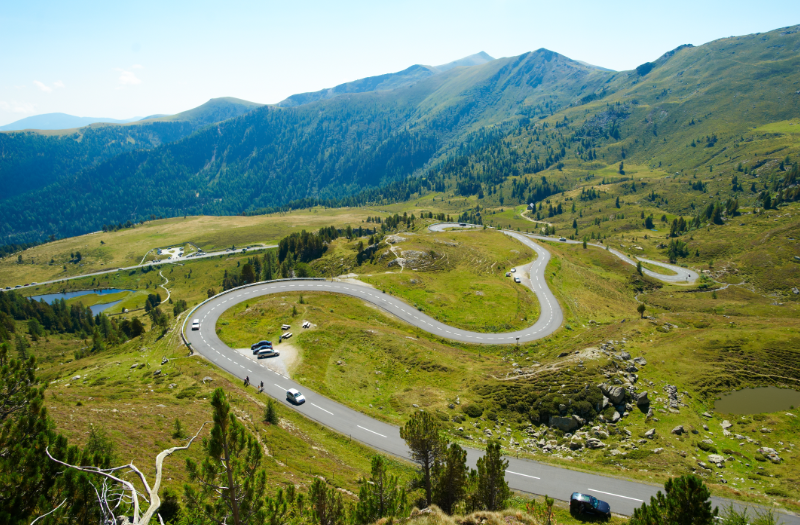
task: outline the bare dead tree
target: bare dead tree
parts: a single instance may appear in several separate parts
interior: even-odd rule
[[[185,446],[174,447],[163,451],[158,454],[155,461],[156,471],[155,482],[151,488],[145,476],[132,462],[126,465],[104,469],[92,466],[78,466],[69,464],[54,458],[46,447],[46,454],[53,461],[68,468],[72,468],[85,473],[99,475],[102,479],[102,484],[98,485],[92,483],[103,518],[103,523],[109,525],[119,525],[126,522],[132,525],[147,525],[161,506],[161,501],[158,494],[161,484],[164,459],[176,451],[188,449],[203,429],[206,422],[201,427]],[[136,475],[144,486],[144,492],[140,492],[132,481],[124,480],[123,476],[128,473],[132,473]],[[120,515],[121,510],[133,508],[133,521],[129,520],[127,516]],[[149,504],[147,508],[142,514],[140,507],[140,499]]]

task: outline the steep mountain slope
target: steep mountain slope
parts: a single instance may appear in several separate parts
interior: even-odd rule
[[[123,125],[97,123],[84,128],[42,133],[32,131],[0,133],[0,185],[4,190],[0,195],[0,201],[30,191],[39,189],[60,179],[73,176],[82,170],[128,151],[154,148],[162,144],[178,140],[207,125],[241,115],[262,105],[233,98],[213,99],[197,108],[171,116],[147,119]]]
[[[295,94],[276,104],[281,107],[292,107],[328,99],[344,94],[397,89],[457,67],[469,67],[483,64],[495,60],[485,52],[481,52],[440,66],[414,65],[400,72],[374,76],[338,85],[334,87],[314,92]]]
[[[41,130],[53,130],[77,128],[87,126],[94,123],[108,123],[123,124],[140,120],[141,116],[122,120],[107,118],[79,117],[63,113],[48,113],[24,118],[6,125],[0,127],[0,131]]]
[[[700,168],[714,174],[707,180],[724,195],[742,190],[735,173],[748,174],[751,200],[762,192],[789,188],[794,182],[758,179],[756,170],[778,169],[778,158],[799,149],[790,124],[779,124],[799,113],[800,35],[795,27],[763,34],[721,40],[699,47],[683,46],[634,71],[613,72],[580,63],[544,49],[475,66],[452,68],[396,89],[349,93],[289,108],[264,107],[159,148],[121,155],[50,187],[6,201],[0,212],[0,234],[6,242],[37,240],[50,234],[71,235],[150,215],[235,214],[288,205],[306,205],[320,200],[348,198],[349,205],[391,198],[409,198],[412,193],[436,189],[503,200],[501,188],[511,176],[545,172],[546,182],[515,186],[506,202],[520,202],[567,188],[563,185],[588,176],[624,161],[649,165],[696,176]],[[693,199],[681,199],[691,181],[683,180],[661,190],[674,196],[659,202],[685,212],[695,206]],[[756,129],[773,123],[788,134]]]
[[[514,117],[524,109],[525,114],[549,113],[589,89],[599,87],[608,75],[544,49],[518,57],[496,60],[480,66],[454,68],[400,89],[346,95],[294,108],[265,107],[149,152],[140,151],[119,156],[56,185],[7,202],[2,211],[3,235],[31,238],[55,232],[64,235],[98,229],[104,224],[121,222],[150,214],[169,215],[204,213],[235,213],[282,205],[296,199],[341,197],[415,173],[473,130]],[[33,210],[29,202],[40,203]]]

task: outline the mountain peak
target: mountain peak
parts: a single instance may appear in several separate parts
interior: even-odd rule
[[[483,64],[494,60],[495,59],[483,51],[439,66],[435,66],[435,69],[442,72],[458,67],[468,67]]]

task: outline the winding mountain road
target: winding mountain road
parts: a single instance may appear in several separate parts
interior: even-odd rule
[[[244,301],[251,301],[263,295],[297,292],[319,292],[336,293],[361,299],[374,305],[420,329],[442,338],[478,344],[509,344],[532,341],[549,335],[559,328],[563,320],[562,310],[546,284],[544,274],[550,255],[548,251],[521,233],[502,231],[536,251],[538,259],[520,268],[532,277],[522,282],[537,294],[541,303],[541,317],[531,328],[503,334],[490,334],[465,331],[441,323],[392,296],[362,285],[318,279],[292,279],[260,283],[227,291],[202,302],[185,320],[200,319],[200,330],[186,332],[186,321],[183,328],[186,340],[194,351],[238,378],[249,377],[252,385],[264,384],[264,392],[287,406],[328,427],[376,449],[410,460],[410,452],[400,435],[398,427],[377,420],[311,390],[268,367],[267,360],[254,360],[230,348],[218,338],[215,330],[218,318],[228,309]],[[547,494],[566,502],[574,491],[589,493],[609,502],[615,513],[629,515],[658,491],[660,486],[608,476],[577,471],[513,457],[507,457],[509,464],[505,477],[512,489],[533,494]],[[284,397],[288,388],[296,388],[305,394],[306,403],[298,406],[288,403]],[[468,464],[474,468],[483,451],[468,447]],[[782,522],[800,525],[797,516],[781,515]],[[712,497],[714,504],[721,508],[734,502]],[[434,231],[457,227],[458,224],[437,225]],[[666,277],[655,273],[654,278]]]

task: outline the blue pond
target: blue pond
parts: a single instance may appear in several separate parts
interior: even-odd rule
[[[106,295],[113,294],[125,291],[131,292],[134,290],[112,289],[105,289],[101,290],[89,290],[47,294],[32,296],[30,298],[37,301],[43,300],[50,304],[59,299],[63,299],[65,300],[76,297],[93,294],[100,295]],[[95,315],[108,309],[121,302],[121,300],[103,304],[97,304],[90,306],[91,312]]]

